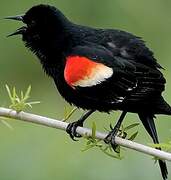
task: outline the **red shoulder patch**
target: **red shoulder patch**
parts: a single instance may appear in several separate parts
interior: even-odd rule
[[[113,69],[104,65],[105,64],[95,62],[92,60],[88,58],[80,56],[70,56],[66,58],[66,63],[64,71],[64,76],[65,80],[71,87],[78,86],[84,87],[91,86],[98,84],[108,78],[112,76],[113,72]]]

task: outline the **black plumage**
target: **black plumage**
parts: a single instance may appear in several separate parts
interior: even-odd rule
[[[171,108],[162,97],[162,93],[164,90],[166,81],[161,72],[162,67],[157,62],[153,55],[152,51],[149,50],[142,39],[124,31],[109,29],[97,29],[85,26],[78,25],[73,23],[69,20],[56,8],[48,5],[39,5],[33,7],[22,16],[12,17],[8,17],[8,19],[22,20],[26,25],[21,28],[11,35],[21,34],[26,46],[37,55],[46,73],[53,78],[59,92],[69,103],[89,111],[83,117],[76,122],[72,123],[68,126],[67,131],[70,135],[73,138],[78,136],[75,131],[77,126],[83,126],[83,123],[87,117],[97,110],[103,112],[109,112],[113,110],[121,110],[123,112],[117,124],[105,139],[105,142],[112,143],[114,149],[115,146],[114,138],[127,112],[137,113],[145,128],[155,143],[159,143],[154,122],[155,114],[162,114],[171,115]],[[106,70],[103,75],[102,70],[96,69],[99,74],[91,75],[93,79],[89,78],[86,85],[84,84],[79,84],[72,87],[66,82],[65,73],[67,57],[84,57],[90,60],[99,67],[99,63]],[[159,160],[159,164],[161,169],[163,180],[167,179],[167,169],[166,164],[163,160]],[[77,64],[83,63],[79,60]],[[84,82],[86,79],[80,79]],[[112,75],[108,76],[110,72]]]

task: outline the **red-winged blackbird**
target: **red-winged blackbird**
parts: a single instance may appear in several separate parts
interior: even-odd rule
[[[37,5],[28,10],[25,15],[12,17],[7,17],[7,19],[12,19],[22,21],[25,25],[9,36],[21,34],[26,47],[28,47],[31,51],[37,55],[46,73],[53,78],[59,92],[69,103],[88,111],[78,121],[69,124],[67,131],[73,139],[80,136],[76,132],[76,126],[82,126],[87,117],[97,110],[103,112],[109,112],[113,110],[119,110],[123,111],[116,125],[105,139],[105,143],[111,143],[114,150],[116,145],[114,139],[127,112],[137,113],[145,128],[155,143],[159,143],[154,122],[155,114],[162,114],[171,115],[171,108],[163,98],[161,94],[164,90],[166,81],[159,69],[162,69],[154,57],[152,52],[145,45],[142,39],[124,31],[111,29],[99,29],[75,24],[70,21],[56,8],[48,5]],[[166,180],[168,175],[166,164],[163,160],[159,160],[159,163],[163,179]]]

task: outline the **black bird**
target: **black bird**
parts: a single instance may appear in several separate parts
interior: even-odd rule
[[[87,117],[91,115],[94,111],[107,112],[114,110],[120,110],[122,113],[116,125],[105,139],[105,143],[110,143],[115,150],[115,137],[127,112],[137,113],[145,128],[155,143],[159,143],[156,128],[154,122],[155,114],[162,114],[171,115],[171,108],[167,103],[162,96],[166,83],[165,79],[160,71],[162,68],[157,62],[152,53],[146,46],[141,38],[137,37],[130,33],[124,31],[113,29],[100,29],[74,24],[63,15],[57,8],[47,5],[37,5],[28,10],[24,15],[6,18],[10,19],[22,21],[25,25],[9,36],[21,34],[26,47],[28,47],[33,53],[37,55],[46,73],[53,78],[59,92],[66,101],[74,105],[87,111],[84,116],[77,121],[68,125],[67,130],[72,139],[79,136],[76,132],[76,127],[81,126]],[[163,179],[166,180],[168,175],[167,168],[165,161],[159,159],[159,164]]]

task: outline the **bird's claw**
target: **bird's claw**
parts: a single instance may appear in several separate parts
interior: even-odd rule
[[[66,129],[66,131],[70,136],[73,141],[79,141],[75,139],[75,137],[78,138],[82,136],[80,135],[76,132],[76,130],[78,126],[82,127],[83,125],[83,123],[79,121],[75,121],[77,122],[69,123]]]
[[[117,131],[114,131],[114,129],[110,132],[109,133],[105,138],[104,141],[106,144],[111,144],[113,150],[117,153],[120,153],[117,151],[118,147],[117,149],[118,146],[115,141],[115,138],[117,134]]]
[[[113,127],[111,123],[110,124],[110,129],[113,130]]]
[[[120,131],[122,130],[118,130],[114,128],[110,125],[111,130],[112,129],[110,133],[109,131],[109,134],[105,137],[104,142],[107,144],[111,144],[113,150],[117,153],[119,153],[118,150],[118,144],[116,144],[115,139],[116,136],[118,136],[124,139],[127,137],[127,133],[125,132]]]

